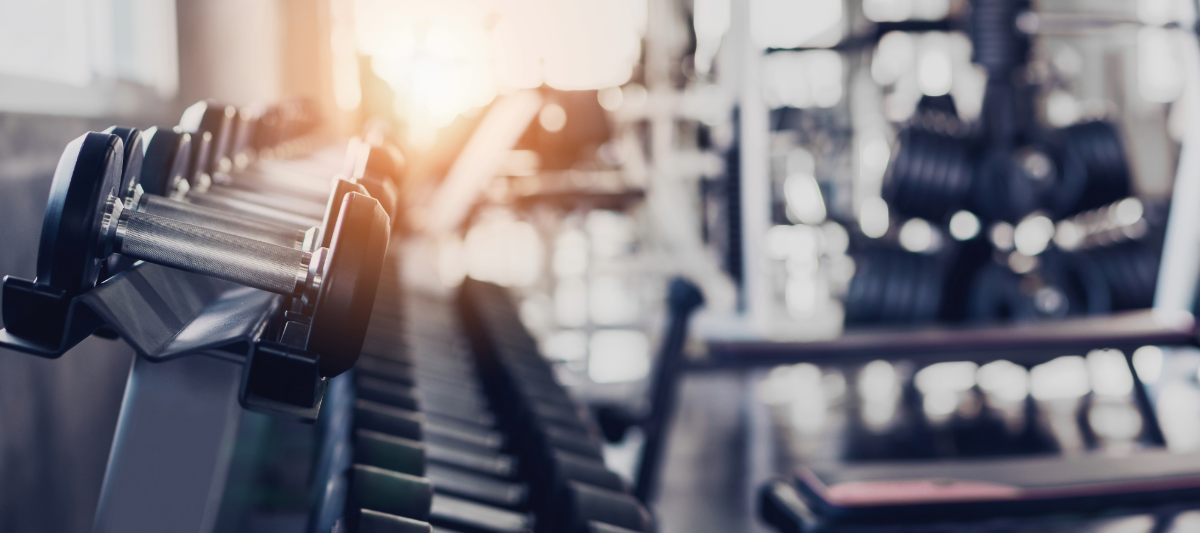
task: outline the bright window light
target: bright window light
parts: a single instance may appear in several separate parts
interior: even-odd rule
[[[1134,351],[1133,356],[1133,364],[1138,376],[1142,381],[1152,384],[1157,382],[1161,374],[1163,365],[1164,355],[1162,349],[1156,346],[1143,346]]]
[[[1031,393],[1036,400],[1072,399],[1082,397],[1090,391],[1088,368],[1083,357],[1077,356],[1062,356],[1032,368],[1031,373]]]
[[[586,333],[580,330],[563,330],[549,335],[542,343],[542,350],[548,359],[567,362],[580,361],[584,360],[587,355],[588,341]]]
[[[567,122],[567,114],[563,107],[555,103],[549,103],[542,108],[538,115],[539,124],[548,132],[554,133],[562,130],[565,126]]]
[[[640,380],[648,376],[650,369],[650,349],[648,337],[638,330],[598,330],[592,335],[589,345],[589,356],[588,375],[595,383],[614,383]]]
[[[800,52],[779,52],[768,55],[763,59],[763,89],[768,105],[776,108],[785,106],[799,108],[821,107],[826,108],[833,107],[840,102],[843,91],[843,64],[841,56],[837,52],[826,50],[813,50]]]
[[[827,213],[821,190],[815,178],[810,174],[797,173],[788,176],[784,183],[784,193],[788,210],[800,223],[816,225],[824,223]]]
[[[587,285],[580,277],[560,280],[556,285],[554,296],[555,317],[559,326],[570,328],[583,327],[587,322],[587,302],[588,298]]]
[[[864,366],[859,373],[857,386],[859,395],[867,402],[884,398],[891,398],[899,394],[900,387],[898,374],[890,363],[884,360],[875,360]]]
[[[641,54],[641,38],[646,28],[647,0],[617,0],[602,2],[557,2],[545,0],[520,0],[498,3],[482,0],[446,0],[435,2],[398,2],[391,0],[355,0],[359,52],[370,57],[373,70],[397,93],[397,110],[408,121],[420,122],[410,126],[414,131],[441,128],[469,109],[487,105],[499,94],[546,85],[559,90],[601,89],[623,85],[629,80]]]
[[[1137,78],[1139,94],[1148,102],[1167,103],[1176,100],[1182,92],[1184,80],[1180,48],[1181,44],[1172,30],[1161,28],[1145,27],[1138,30],[1137,49]]]
[[[617,326],[631,324],[637,320],[640,308],[637,293],[630,289],[628,281],[617,276],[606,275],[597,277],[592,280],[589,301],[589,313],[594,324],[606,326]]]
[[[980,366],[976,374],[976,379],[981,389],[986,393],[1003,402],[1010,403],[1024,400],[1030,391],[1029,372],[1023,367],[1006,360],[998,360]]]
[[[839,38],[843,17],[843,0],[751,0],[750,34],[758,45],[764,48],[792,48],[804,45],[815,45],[834,44]]]
[[[864,200],[860,209],[859,216],[860,227],[864,235],[870,238],[880,238],[886,234],[889,226],[889,220],[888,207],[885,201],[879,197],[872,197]]]
[[[468,231],[464,241],[467,271],[471,277],[484,281],[491,281],[504,286],[528,286],[540,277],[544,254],[541,240],[535,229],[528,223],[503,217],[498,217],[478,223]]]
[[[918,85],[922,93],[929,96],[941,96],[949,93],[952,87],[953,77],[951,57],[945,47],[930,46],[925,48],[920,55],[917,66]]]
[[[1133,378],[1123,353],[1118,350],[1094,350],[1088,354],[1086,358],[1092,390],[1098,395],[1123,397],[1129,395],[1133,389]]]
[[[937,363],[919,370],[914,378],[914,384],[921,393],[929,394],[939,392],[962,392],[976,385],[976,373],[979,367],[976,363],[967,361]]]
[[[895,22],[907,20],[912,17],[913,11],[913,0],[864,0],[862,6],[863,12],[867,19],[876,22]]]
[[[871,66],[871,74],[875,82],[881,85],[889,85],[896,82],[902,75],[910,70],[916,54],[915,41],[910,33],[893,31],[882,36],[873,54]]]

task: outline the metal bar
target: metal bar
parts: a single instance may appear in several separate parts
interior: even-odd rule
[[[136,358],[128,382],[93,528],[94,533],[152,532],[208,533],[214,528],[229,467],[241,411],[237,401],[242,365],[214,357],[192,356],[162,363]]]
[[[1180,311],[1142,310],[1105,316],[1023,325],[936,329],[852,332],[834,340],[800,343],[723,341],[709,342],[707,358],[690,362],[692,367],[749,367],[804,362],[830,364],[863,362],[875,359],[958,360],[1002,357],[1014,360],[1034,360],[1098,348],[1130,349],[1146,345],[1197,345],[1195,323],[1190,313]]]

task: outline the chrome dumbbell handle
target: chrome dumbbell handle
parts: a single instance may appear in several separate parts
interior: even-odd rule
[[[140,212],[208,228],[222,232],[282,246],[301,249],[305,238],[305,232],[292,227],[216,209],[191,204],[153,195],[146,195],[142,196],[137,210]]]
[[[118,200],[112,199],[104,220],[101,237],[107,250],[132,258],[223,279],[263,290],[296,297],[312,297],[319,288],[318,269],[309,269],[313,254],[287,247],[263,242],[149,214],[124,209]]]

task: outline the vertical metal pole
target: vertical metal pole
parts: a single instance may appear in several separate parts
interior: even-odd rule
[[[645,441],[642,448],[633,495],[648,506],[652,503],[659,480],[671,422],[678,398],[678,390],[686,365],[684,353],[690,316],[704,303],[704,298],[699,289],[688,280],[677,278],[670,282],[668,298],[668,316],[667,329],[662,342],[661,351],[651,378],[650,401],[650,412],[642,426],[645,433]]]
[[[130,373],[93,528],[94,533],[156,532],[188,533],[210,533],[214,528],[229,467],[241,411],[237,400],[242,367],[240,363],[203,355],[193,355],[157,364],[137,357]]]
[[[1185,76],[1183,100],[1188,111],[1187,131],[1182,142],[1157,283],[1154,305],[1155,309],[1193,311],[1197,285],[1200,280],[1200,208],[1200,146],[1200,45],[1195,34],[1187,36],[1188,45],[1183,47]],[[1184,22],[1195,23],[1194,19]]]
[[[752,0],[732,0],[730,44],[735,47],[740,70],[739,103],[740,114],[739,131],[743,281],[743,302],[748,321],[760,334],[768,328],[771,308],[771,287],[765,264],[764,239],[770,223],[769,120],[769,111],[762,95],[762,58],[765,51],[754,42],[751,27]]]

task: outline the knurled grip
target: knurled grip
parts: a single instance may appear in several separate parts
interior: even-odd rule
[[[244,285],[281,294],[298,296],[305,278],[310,254],[288,247],[275,245],[235,235],[228,234],[158,216],[126,210],[121,213],[112,250],[132,258],[223,279]]]
[[[138,211],[264,242],[296,248],[303,242],[304,232],[295,228],[273,222],[179,201],[153,195],[144,195],[141,201]]]

